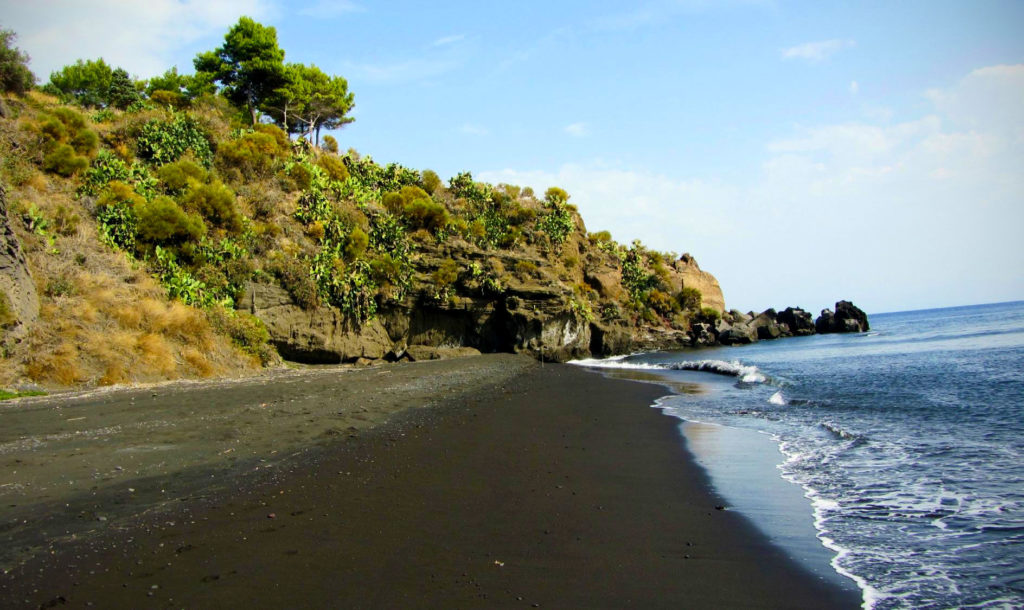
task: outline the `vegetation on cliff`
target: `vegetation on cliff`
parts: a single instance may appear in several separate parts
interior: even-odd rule
[[[6,187],[7,220],[23,251],[40,300],[38,318],[6,317],[5,331],[2,385],[26,379],[44,385],[98,384],[211,375],[274,363],[283,355],[316,361],[380,357],[401,358],[414,345],[524,351],[561,359],[594,351],[617,351],[637,337],[658,333],[686,345],[692,323],[709,321],[719,313],[702,305],[702,292],[684,282],[687,274],[700,273],[692,259],[616,243],[607,232],[588,233],[568,192],[554,187],[539,197],[530,188],[477,182],[468,171],[443,182],[435,172],[379,163],[353,150],[341,153],[334,137],[319,132],[349,123],[353,99],[344,79],[301,64],[286,64],[273,29],[243,17],[227,34],[221,48],[198,55],[192,76],[172,70],[148,81],[132,81],[125,72],[100,60],[81,60],[53,74],[41,90],[25,86],[24,59],[4,33],[4,109],[0,124],[0,178]],[[321,334],[365,337],[375,327],[373,355],[362,338],[349,349],[316,344],[323,336],[295,346],[296,318],[329,315],[334,326]],[[256,302],[262,287],[282,295],[274,304],[291,312],[285,319]]]

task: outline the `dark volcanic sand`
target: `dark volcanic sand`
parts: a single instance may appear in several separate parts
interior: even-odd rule
[[[230,481],[193,498],[181,488],[182,502],[165,502],[142,514],[120,518],[113,526],[53,546],[53,554],[35,556],[0,578],[0,607],[35,607],[47,603],[101,607],[260,607],[407,608],[411,607],[682,608],[763,607],[838,608],[859,606],[859,596],[814,579],[769,545],[740,515],[717,508],[703,472],[686,457],[675,421],[649,406],[664,390],[654,386],[609,379],[570,366],[528,364],[515,357],[495,357],[475,366],[481,375],[491,366],[519,376],[504,375],[497,385],[464,384],[450,392],[444,406],[403,411],[378,426],[279,462],[272,475],[232,474]],[[421,384],[424,404],[438,398],[438,376],[460,368],[449,364],[420,367],[420,373],[361,380],[384,393],[392,383]],[[319,376],[311,383],[323,399],[354,407],[340,392],[360,382],[356,375]],[[196,488],[201,479],[185,477]]]

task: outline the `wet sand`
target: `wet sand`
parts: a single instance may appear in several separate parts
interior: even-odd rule
[[[274,380],[155,389],[102,396],[65,401],[61,425],[76,417],[98,417],[104,408],[123,417],[120,433],[86,451],[96,461],[119,455],[102,447],[161,446],[176,459],[143,459],[134,470],[124,465],[109,478],[95,477],[90,488],[67,491],[50,479],[66,460],[73,465],[81,447],[60,449],[67,430],[47,440],[51,467],[36,466],[31,484],[52,490],[15,501],[3,495],[1,540],[5,572],[0,579],[0,607],[38,607],[49,603],[80,607],[327,607],[350,608],[440,607],[657,608],[704,607],[838,608],[859,606],[859,598],[805,573],[733,511],[715,509],[722,502],[709,492],[705,475],[684,452],[676,421],[649,406],[664,390],[655,386],[610,379],[569,366],[544,365],[516,356],[487,357],[391,366],[368,370],[300,372]],[[0,454],[6,485],[15,460],[31,461],[30,447]],[[137,403],[153,393],[165,412],[146,419]],[[16,441],[6,423],[17,406],[0,411],[1,448]],[[184,426],[173,435],[167,426],[129,426],[139,418]],[[27,405],[41,412],[57,412],[52,400]],[[176,409],[189,409],[186,424],[175,421]],[[42,415],[19,424],[43,426]]]

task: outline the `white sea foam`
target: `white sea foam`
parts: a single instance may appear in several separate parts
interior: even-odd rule
[[[627,362],[623,360],[628,356],[620,356],[604,359],[585,359],[570,361],[571,364],[593,368],[613,369],[698,371],[736,377],[743,383],[764,383],[768,378],[755,366],[742,364],[738,361],[706,360],[657,363],[639,362]]]
[[[779,406],[783,406],[787,404],[787,402],[783,395],[781,391],[777,391],[767,400],[771,404]]]

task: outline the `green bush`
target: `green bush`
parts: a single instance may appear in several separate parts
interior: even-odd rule
[[[146,203],[145,199],[134,191],[129,185],[118,181],[112,181],[97,202],[96,215],[101,241],[110,246],[120,248],[129,252],[134,251],[138,222],[135,210],[136,206]]]
[[[112,181],[117,181],[129,184],[139,193],[148,198],[154,195],[156,181],[149,173],[145,166],[138,163],[133,163],[129,165],[111,151],[105,149],[99,151],[85,175],[78,191],[78,195],[96,195]]]
[[[644,304],[658,313],[663,316],[668,316],[679,311],[680,307],[678,301],[668,294],[659,290],[652,290],[645,295]]]
[[[398,216],[400,215],[404,207],[404,203],[400,194],[395,192],[388,192],[383,195],[382,199],[382,203],[385,209],[386,209],[392,214]]]
[[[68,108],[55,108],[48,114],[42,114],[35,128],[41,136],[44,154],[43,161],[44,170],[67,177],[72,176],[83,171],[88,167],[90,158],[96,155],[99,141],[96,133],[87,128],[86,119],[79,113]]]
[[[403,209],[403,214],[412,229],[425,229],[435,232],[445,226],[449,219],[448,212],[444,206],[429,199],[417,199],[405,205]]]
[[[156,173],[157,177],[168,193],[179,194],[205,183],[209,176],[208,172],[196,163],[188,159],[180,159],[180,160],[166,164],[157,169]]]
[[[205,167],[209,167],[212,157],[209,139],[205,131],[194,118],[186,114],[177,114],[170,120],[151,119],[143,126],[137,142],[139,156],[158,165],[169,163],[177,160],[190,151],[195,159]]]
[[[709,307],[702,307],[698,313],[693,318],[694,321],[700,323],[705,323],[715,325],[721,318],[721,313],[714,309]]]
[[[271,176],[291,153],[285,136],[283,144],[275,131],[260,130],[245,133],[238,138],[221,143],[217,150],[217,163],[219,167],[238,170],[244,178],[265,178]]]
[[[66,177],[70,177],[85,170],[89,166],[89,161],[87,157],[77,154],[72,146],[68,144],[59,144],[56,148],[45,156],[43,162],[43,168],[47,171]]]
[[[296,163],[288,170],[287,175],[295,182],[297,190],[306,191],[310,189],[313,179],[313,173],[302,163]]]
[[[231,233],[240,233],[244,227],[243,218],[236,205],[234,192],[218,180],[212,183],[199,186],[189,192],[183,201],[185,208],[197,212],[214,226],[220,227]]]
[[[522,279],[534,276],[539,270],[537,265],[531,261],[523,260],[516,261],[514,268],[514,273]]]
[[[421,182],[426,192],[432,195],[437,193],[442,187],[442,181],[436,172],[428,169],[423,171]]]
[[[205,234],[206,228],[199,215],[186,213],[174,200],[166,196],[159,196],[150,201],[136,205],[135,210],[138,221],[138,240],[153,245],[179,245],[189,242],[198,242]]]
[[[346,181],[350,176],[349,172],[343,161],[338,157],[330,155],[321,155],[317,160],[316,165],[324,170],[330,180],[341,181]]]
[[[677,300],[680,306],[684,310],[693,311],[697,311],[701,309],[702,299],[702,294],[698,289],[691,287],[683,287],[681,291],[677,294]]]
[[[315,308],[320,304],[317,285],[312,276],[308,264],[293,258],[288,258],[276,262],[267,269],[276,277],[279,283],[291,296],[294,302],[307,311]]]
[[[345,259],[349,261],[356,260],[364,254],[369,244],[369,235],[361,228],[356,225],[349,234],[344,251]]]
[[[564,243],[568,236],[576,227],[570,212],[563,203],[559,203],[558,198],[549,198],[549,209],[540,219],[538,223],[538,227],[547,234],[550,239],[556,246],[560,246]],[[549,194],[554,189],[565,193],[556,187],[548,190]]]
[[[323,148],[330,153],[337,154],[339,150],[339,146],[337,140],[333,136],[329,135],[323,135],[322,140]]]
[[[267,344],[270,338],[269,333],[260,319],[248,313],[216,306],[206,309],[208,319],[215,330],[228,335],[239,348],[248,353],[259,358],[264,365],[274,360],[275,351]]]

